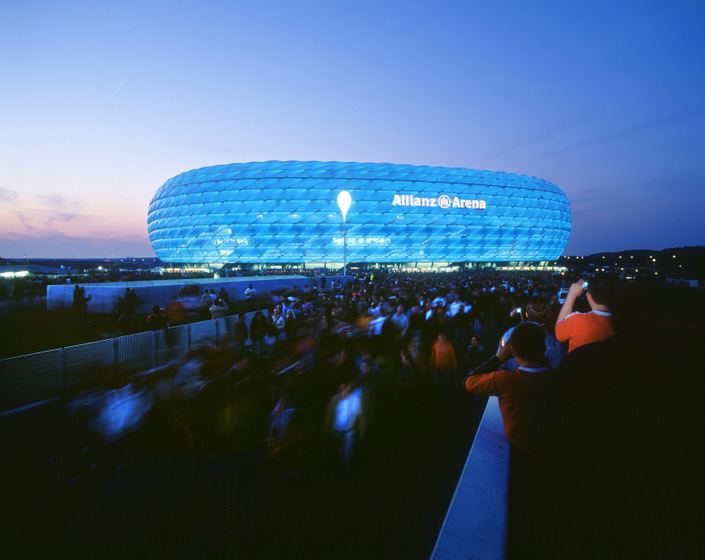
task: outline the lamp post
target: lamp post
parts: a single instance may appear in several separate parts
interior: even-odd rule
[[[351,204],[352,199],[350,194],[346,191],[341,191],[338,195],[337,202],[341,211],[343,216],[344,234],[344,276],[348,275],[347,274],[347,267],[346,269],[347,262],[346,249],[347,245],[346,240],[346,218],[347,212]]]

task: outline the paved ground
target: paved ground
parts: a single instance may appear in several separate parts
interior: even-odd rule
[[[136,460],[144,446],[161,444],[146,437],[127,439],[107,448],[91,445],[49,407],[4,420],[3,514],[0,523],[3,558],[122,557],[148,554],[153,557],[302,558],[429,558],[485,404],[459,393],[449,400],[401,399],[391,402],[369,435],[351,476],[343,476],[329,447],[310,445],[289,449],[288,457],[267,467],[261,450],[253,449],[199,465],[186,464],[180,456],[151,454],[149,461]]]

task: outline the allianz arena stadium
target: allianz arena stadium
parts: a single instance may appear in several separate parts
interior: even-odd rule
[[[234,264],[279,264],[346,263],[493,262],[530,262],[556,260],[566,246],[571,231],[571,212],[569,198],[555,185],[543,179],[508,173],[454,168],[368,163],[272,161],[220,165],[187,171],[166,181],[155,193],[148,210],[148,232],[155,252],[163,262],[213,265]],[[350,193],[351,203],[344,220],[337,199],[342,191]]]

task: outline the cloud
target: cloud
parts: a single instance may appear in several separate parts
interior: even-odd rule
[[[60,208],[67,208],[76,209],[81,207],[81,202],[77,199],[73,198],[57,193],[49,193],[45,194],[38,194],[35,198],[40,205],[46,206],[54,211]]]
[[[87,258],[122,257],[152,257],[156,255],[147,238],[141,239],[124,238],[117,236],[99,239],[74,238],[69,236],[30,238],[9,238],[0,234],[0,256],[7,258],[21,258],[27,255],[34,257],[68,258],[72,257]]]
[[[64,230],[67,225],[90,221],[101,221],[105,219],[82,211],[84,204],[80,199],[55,192],[29,194],[20,199],[16,191],[1,191],[0,196],[2,201],[2,192],[8,192],[7,196],[4,200],[11,203],[0,209],[0,231],[13,230],[17,232],[27,231],[35,234],[39,231],[51,231]]]
[[[576,121],[574,122],[562,123],[539,130],[533,133],[529,133],[525,137],[512,142],[507,142],[488,154],[479,157],[483,160],[491,160],[505,157],[510,153],[525,149],[555,139],[573,131],[580,127],[580,123]]]
[[[18,191],[8,189],[0,188],[0,202],[8,203],[9,202],[15,202],[18,198]]]
[[[108,216],[60,208],[61,205],[70,206],[72,202],[59,197],[54,198],[57,208],[51,209],[36,206],[30,207],[17,206],[0,208],[0,239],[24,240],[31,239],[44,239],[48,240],[63,239],[74,241],[80,239],[84,241],[118,239],[131,241],[147,238],[146,225],[134,220],[130,220],[117,214]]]
[[[74,223],[78,221],[93,220],[100,219],[95,216],[89,216],[74,212],[60,212],[39,208],[15,208],[13,212],[20,224],[30,230],[47,229],[51,228],[56,224],[65,224]]]
[[[100,243],[108,243],[112,240],[121,241],[137,241],[148,239],[148,235],[146,231],[143,233],[127,230],[121,231],[113,227],[99,229],[89,229],[72,232],[68,232],[55,228],[47,227],[41,226],[29,226],[23,231],[16,231],[0,232],[0,239],[9,239],[15,241],[35,239],[49,239],[61,241]]]
[[[584,149],[597,145],[605,145],[620,139],[636,137],[637,138],[643,137],[645,132],[683,121],[688,121],[703,116],[703,111],[697,110],[689,110],[653,119],[644,120],[631,126],[588,137],[583,140],[575,142],[571,144],[566,144],[555,150],[542,154],[538,157],[547,158],[552,158],[559,155]]]

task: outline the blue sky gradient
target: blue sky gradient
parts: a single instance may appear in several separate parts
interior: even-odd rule
[[[701,218],[705,200],[705,9],[703,1],[588,2],[354,1],[120,2],[0,2],[0,257],[153,257],[146,230],[147,205],[157,188],[168,178],[193,168],[224,163],[271,160],[330,160],[466,167],[538,176],[557,184],[572,200],[573,228],[566,255],[705,244]]]

